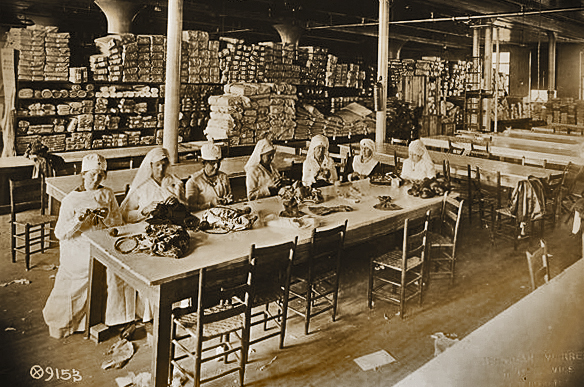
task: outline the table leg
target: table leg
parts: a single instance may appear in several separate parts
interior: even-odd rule
[[[158,305],[154,305],[153,350],[152,368],[153,372],[152,376],[155,387],[164,387],[168,386],[169,378],[169,373],[171,342],[171,308],[172,304],[170,295],[165,285],[161,285],[159,291]]]
[[[85,333],[88,339],[90,336],[90,328],[95,325],[104,321],[104,309],[106,297],[106,268],[94,258],[92,253],[90,260],[87,309]]]

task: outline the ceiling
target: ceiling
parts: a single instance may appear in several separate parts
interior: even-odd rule
[[[584,38],[584,15],[583,0],[392,0],[391,7],[390,39],[395,43],[403,44],[402,52],[437,55],[448,53],[469,53],[472,47],[472,28],[492,22],[500,27],[500,38],[505,43],[524,46],[547,41],[547,32],[555,32],[558,42],[582,43]],[[198,29],[208,31],[214,36],[227,36],[243,39],[251,43],[259,41],[279,41],[279,35],[271,25],[285,21],[305,28],[299,44],[328,47],[331,52],[341,55],[376,58],[379,0],[184,0],[183,29]],[[93,38],[105,35],[107,31],[107,22],[104,14],[92,0],[0,0],[0,27],[16,26],[31,20],[39,24],[58,25],[61,30],[75,33],[81,41],[91,42]],[[135,0],[138,10],[133,20],[132,32],[165,34],[166,30],[167,0]]]

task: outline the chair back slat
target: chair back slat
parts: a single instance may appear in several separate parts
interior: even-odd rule
[[[22,180],[15,180],[11,179],[9,180],[10,190],[10,203],[11,213],[14,214],[33,208],[39,204],[42,200],[41,190],[43,182],[43,177],[39,178]]]
[[[206,309],[226,300],[230,300],[234,297],[244,300],[249,289],[249,277],[251,270],[251,264],[247,261],[231,262],[228,265],[201,269],[199,275],[199,289],[202,289],[202,293],[198,295],[199,305]]]
[[[402,269],[407,272],[407,259],[414,257],[419,257],[422,263],[423,263],[426,257],[427,245],[427,237],[430,215],[430,211],[427,211],[423,219],[423,226],[420,232],[411,232],[412,228],[410,220],[406,219],[404,223],[403,257],[402,262]]]
[[[254,271],[253,292],[254,296],[260,299],[264,299],[272,295],[278,295],[281,291],[289,282],[291,271],[291,266],[295,256],[297,241],[297,236],[294,241],[266,247],[258,247],[252,245],[249,257],[249,261],[254,264]]]
[[[336,269],[340,262],[340,258],[343,250],[347,224],[347,220],[345,223],[331,229],[321,230],[314,229],[312,234],[309,252],[309,271],[312,278]]]
[[[548,282],[550,278],[547,247],[543,239],[540,243],[540,247],[533,253],[526,251],[526,255],[527,259],[530,276],[531,286],[532,290],[534,290],[539,286],[544,283]]]

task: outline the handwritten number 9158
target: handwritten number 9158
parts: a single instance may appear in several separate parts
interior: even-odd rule
[[[49,381],[54,378],[66,381],[70,380],[74,382],[78,382],[82,380],[82,377],[79,371],[75,369],[62,369],[47,367],[44,370],[40,365],[35,365],[30,369],[30,374],[33,379],[41,379],[46,376],[45,381]]]

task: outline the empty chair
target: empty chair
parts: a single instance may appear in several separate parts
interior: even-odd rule
[[[252,245],[249,257],[250,261],[255,261],[254,283],[252,308],[257,307],[262,309],[251,314],[251,327],[263,324],[263,334],[256,337],[251,336],[250,345],[254,344],[275,336],[280,336],[279,349],[283,348],[286,328],[289,291],[292,263],[295,256],[297,241],[297,236],[294,241],[271,246],[259,247]],[[269,328],[268,323],[272,323],[275,327]],[[270,306],[276,311],[270,310]]]
[[[560,208],[561,206],[563,189],[565,181],[566,171],[559,173],[554,173],[550,174],[545,182],[544,187],[546,212],[544,218],[552,223],[552,228],[555,228],[557,219],[560,214]]]
[[[30,270],[30,255],[40,252],[44,253],[45,249],[50,248],[51,242],[50,238],[51,234],[51,227],[57,220],[57,216],[45,215],[44,210],[45,191],[44,186],[45,182],[42,174],[39,178],[23,180],[14,180],[10,179],[9,183],[10,187],[10,208],[11,248],[12,262],[16,262],[17,254],[24,254],[26,270]],[[40,211],[26,211],[38,206],[39,200],[40,196]]]
[[[193,294],[190,298],[192,306],[173,309],[171,325],[171,376],[174,368],[193,381],[195,386],[211,381],[235,372],[239,372],[239,384],[243,385],[249,346],[249,337],[251,314],[252,286],[254,266],[248,260],[221,267],[200,268],[198,283],[193,288]],[[223,357],[225,362],[230,354],[236,355],[239,360],[236,365],[206,378],[202,378],[202,364]],[[188,371],[190,362],[193,366],[192,371]],[[237,337],[237,342],[231,340],[233,336]]]
[[[571,212],[572,206],[575,202],[581,198],[583,189],[581,181],[584,170],[584,166],[576,165],[569,161],[564,170],[565,175],[564,184],[562,190],[561,203],[562,211]]]
[[[531,253],[528,251],[526,251],[526,256],[529,270],[531,286],[532,291],[536,289],[540,285],[549,281],[550,277],[547,247],[544,241],[540,239],[540,246],[535,252]]]
[[[449,277],[451,284],[454,280],[456,257],[456,248],[460,223],[464,200],[459,201],[445,194],[439,221],[435,230],[429,233],[429,244],[430,248],[429,257],[429,268],[428,273],[430,278]]]
[[[449,139],[448,142],[449,147],[448,149],[448,153],[462,155],[466,155],[469,153],[463,143],[455,142]]]
[[[467,167],[467,171],[466,192],[461,192],[461,197],[465,199],[467,206],[469,222],[472,223],[473,213],[479,213],[479,219],[483,228],[488,222],[485,220],[490,219],[489,213],[495,204],[497,209],[500,205],[501,199],[501,179],[500,172],[497,170],[497,180],[496,187],[489,189],[483,186],[483,182],[480,169],[478,166],[473,169],[470,164]]]
[[[489,143],[482,144],[472,143],[471,144],[471,148],[469,152],[469,155],[475,157],[490,159],[491,157],[491,153],[489,147]]]
[[[368,306],[371,310],[375,297],[398,305],[401,318],[404,318],[405,305],[408,300],[417,297],[420,306],[422,302],[424,270],[424,264],[427,252],[427,238],[430,210],[425,214],[423,226],[420,231],[411,228],[409,219],[405,220],[404,224],[402,249],[395,249],[371,260],[370,267],[368,289]]]
[[[330,229],[320,230],[314,229],[312,233],[307,260],[293,267],[290,290],[289,309],[305,318],[305,334],[309,333],[309,326],[311,318],[327,311],[332,311],[332,320],[335,321],[338,301],[340,265],[347,225],[347,221],[341,225]]]

